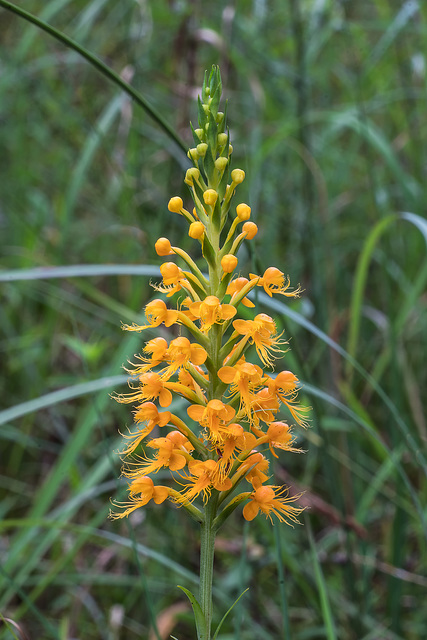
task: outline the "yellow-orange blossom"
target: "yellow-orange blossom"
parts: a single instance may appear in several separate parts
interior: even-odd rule
[[[188,510],[193,517],[202,521],[202,510],[197,507],[198,498],[204,504],[215,495],[217,515],[227,514],[244,502],[243,517],[250,521],[260,513],[270,518],[274,514],[281,521],[294,522],[301,510],[295,506],[286,488],[269,483],[268,462],[264,455],[266,450],[297,451],[289,425],[277,419],[281,406],[286,407],[296,422],[306,427],[306,410],[297,403],[298,380],[292,372],[282,370],[276,377],[270,370],[283,354],[283,341],[271,316],[260,312],[251,320],[238,318],[240,305],[249,308],[254,306],[247,296],[258,285],[269,295],[298,296],[299,288],[292,290],[288,279],[277,267],[269,267],[260,275],[249,273],[249,279],[240,275],[237,253],[243,242],[254,238],[259,228],[250,220],[251,208],[242,202],[231,208],[236,189],[246,176],[241,169],[230,170],[231,148],[223,114],[218,111],[217,91],[199,109],[199,128],[194,131],[195,145],[188,154],[194,165],[186,174],[185,182],[189,187],[195,205],[191,214],[186,208],[178,195],[169,200],[168,211],[183,216],[189,225],[189,236],[200,244],[207,265],[201,270],[188,254],[165,238],[159,238],[155,245],[156,253],[168,259],[160,267],[163,282],[154,288],[168,297],[178,295],[175,309],[157,297],[145,306],[146,325],[123,326],[124,330],[141,332],[148,328],[176,326],[182,335],[169,340],[159,336],[146,342],[136,363],[127,370],[133,377],[131,394],[116,395],[117,402],[134,404],[135,431],[125,435],[123,475],[129,478],[129,499],[111,517],[120,519],[153,500],[157,505],[168,499]],[[187,420],[169,411],[174,395],[188,400]],[[172,482],[165,487],[155,482],[157,470],[170,469]],[[181,260],[181,267],[171,260],[175,255]],[[245,360],[250,353],[259,363]]]

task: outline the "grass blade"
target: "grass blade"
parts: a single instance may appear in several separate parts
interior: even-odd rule
[[[338,640],[336,633],[335,626],[327,592],[327,588],[318,557],[312,531],[311,524],[309,518],[306,518],[306,523],[312,559],[320,600],[322,613],[326,631],[326,637],[330,640]]]
[[[27,21],[32,23],[68,47],[74,50],[105,76],[133,99],[135,103],[142,107],[150,116],[177,145],[183,152],[187,153],[187,147],[179,137],[174,130],[162,117],[159,113],[140,93],[127,83],[115,72],[100,59],[74,40],[62,32],[37,17],[14,4],[6,0],[0,0],[0,6],[14,13]]]

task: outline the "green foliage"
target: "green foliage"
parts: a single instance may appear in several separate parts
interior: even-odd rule
[[[127,382],[119,367],[140,350],[140,337],[121,333],[120,322],[139,322],[160,263],[153,244],[163,234],[184,249],[191,247],[180,218],[166,211],[169,197],[179,194],[190,207],[192,198],[181,187],[182,171],[191,165],[178,141],[194,146],[189,123],[202,116],[195,101],[206,70],[219,63],[235,164],[247,172],[240,192],[261,232],[239,256],[242,275],[276,265],[306,290],[298,302],[287,305],[259,293],[254,300],[260,310],[279,318],[286,335],[293,336],[281,367],[300,373],[307,403],[313,406],[313,427],[298,436],[306,455],[294,456],[286,470],[276,461],[276,478],[303,495],[310,524],[292,529],[259,519],[244,524],[239,507],[220,531],[217,548],[214,628],[248,583],[250,588],[222,624],[217,640],[339,638],[343,640],[417,640],[425,635],[426,440],[427,223],[425,217],[426,186],[426,6],[420,2],[247,1],[228,5],[195,1],[31,0],[11,12],[9,2],[0,1],[0,127],[2,139],[0,197],[2,375],[0,495],[0,620],[0,640],[11,639],[22,629],[30,638],[133,639],[194,638],[194,621],[178,583],[197,591],[198,526],[177,509],[156,505],[135,513],[128,521],[108,522],[109,496],[121,496],[117,431],[132,428],[126,408],[111,401],[108,394]],[[27,11],[52,27],[43,31],[17,14]],[[207,86],[220,80],[206,75]]]

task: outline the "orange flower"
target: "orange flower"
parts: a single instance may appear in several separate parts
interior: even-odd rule
[[[161,372],[162,378],[168,378],[179,369],[188,367],[191,364],[196,365],[200,365],[204,363],[207,357],[207,353],[205,349],[197,343],[190,343],[189,339],[185,337],[179,337],[173,340],[172,340],[166,353],[166,358],[171,364]]]
[[[168,298],[182,289],[181,284],[186,283],[188,284],[184,273],[174,262],[170,262],[164,263],[159,267],[163,278],[163,285],[156,285],[156,290],[166,294]]]
[[[165,302],[160,299],[155,299],[146,305],[145,310],[145,314],[149,324],[141,326],[134,324],[131,326],[127,325],[123,325],[123,330],[134,331],[140,331],[150,327],[153,328],[160,326],[163,322],[167,328],[168,327],[176,323],[179,315],[178,311],[167,309]]]
[[[221,445],[221,457],[219,461],[221,472],[225,477],[230,472],[235,458],[235,451],[249,451],[253,449],[256,443],[256,439],[254,435],[244,430],[242,426],[236,423],[232,423],[223,428],[222,433],[224,439]]]
[[[150,400],[158,398],[161,407],[166,407],[170,405],[172,401],[172,394],[170,390],[165,387],[165,384],[160,375],[154,372],[148,372],[139,376],[140,388],[139,397],[144,400]]]
[[[305,415],[309,410],[309,408],[300,406],[296,403],[296,399],[299,381],[295,375],[289,371],[280,371],[275,378],[268,378],[268,389],[271,396],[275,397],[282,402],[286,406],[297,423],[304,427],[308,427],[309,425]]]
[[[299,522],[297,516],[304,510],[290,505],[300,496],[289,497],[287,489],[282,487],[267,485],[259,485],[250,496],[250,502],[246,504],[243,510],[243,515],[246,520],[250,521],[254,519],[260,511],[272,521],[272,514],[276,515],[281,522],[287,521],[288,525],[292,522]]]
[[[297,449],[292,446],[295,440],[294,436],[290,433],[290,428],[286,423],[278,421],[279,422],[272,422],[269,426],[266,434],[263,434],[256,443],[256,447],[267,441],[271,452],[277,459],[278,455],[272,449],[276,448],[288,451],[297,452],[301,452],[301,450]]]
[[[222,477],[220,471],[219,462],[210,459],[205,461],[195,461],[189,465],[189,469],[190,475],[185,476],[185,479],[189,481],[186,489],[182,493],[182,501],[188,500],[191,503],[201,492],[203,495],[203,502],[207,501],[213,488],[219,491],[226,491],[232,488],[231,479]]]
[[[280,407],[280,403],[276,396],[272,396],[268,388],[266,387],[257,392],[253,398],[251,406],[253,422],[257,427],[260,421],[268,423],[272,422],[276,414]]]
[[[180,313],[184,314],[189,320],[193,321],[197,319],[197,318],[189,309],[190,305],[193,304],[193,300],[188,296],[182,301],[181,305],[181,309]],[[182,310],[182,307],[187,307],[187,310]]]
[[[243,287],[249,283],[248,279],[244,277],[238,277],[231,281],[227,288],[226,293],[231,296],[231,303],[236,295],[236,294],[240,292]],[[247,307],[252,309],[256,305],[250,301],[246,296],[242,300],[242,304]]]
[[[221,428],[232,420],[235,414],[235,410],[230,406],[217,399],[215,399],[208,402],[207,406],[199,405],[192,405],[187,408],[187,412],[190,417],[204,427],[206,431],[206,437],[214,443],[220,442],[222,438],[221,433]]]
[[[254,485],[255,484],[260,483],[260,484],[269,479],[265,472],[269,470],[269,462],[261,453],[257,452],[251,455],[245,460],[244,464],[249,470],[246,471],[245,476],[246,480]],[[251,470],[250,467],[254,467]]]
[[[151,499],[157,504],[161,504],[167,499],[170,493],[170,488],[163,486],[155,486],[151,478],[147,476],[143,476],[134,479],[128,486],[130,493],[130,501],[125,503],[115,503],[118,507],[125,506],[129,507],[124,512],[120,513],[109,512],[112,519],[117,519],[126,517],[136,509],[146,505]]]
[[[178,379],[180,384],[186,387],[194,392],[201,401],[205,402],[206,400],[205,395],[200,385],[193,377],[188,370],[182,369],[178,372]],[[200,375],[200,376],[208,381],[209,379],[207,375],[200,367],[196,366],[194,368]]]
[[[194,302],[189,305],[189,309],[196,319],[200,319],[201,324],[199,329],[203,332],[207,332],[215,324],[220,324],[230,319],[235,316],[237,312],[236,308],[229,304],[222,304],[221,306],[219,299],[215,296],[208,296],[202,301]]]
[[[144,363],[143,365],[138,365],[131,363],[134,368],[130,370],[126,368],[124,369],[132,375],[138,375],[145,372],[161,363],[165,358],[166,352],[167,354],[168,344],[164,338],[158,337],[147,342],[142,350],[146,353],[151,353],[151,358],[147,358],[143,356],[137,355],[136,358]]]
[[[219,369],[218,375],[222,382],[230,385],[231,397],[239,393],[240,399],[240,410],[243,410],[250,422],[252,422],[251,409],[255,393],[264,381],[263,371],[260,367],[244,361],[240,362],[233,366],[225,366]]]
[[[186,437],[178,431],[172,431],[165,437],[156,438],[148,442],[147,446],[151,448],[158,449],[154,459],[145,458],[141,458],[142,462],[129,463],[135,467],[135,469],[125,468],[122,472],[124,476],[136,478],[142,474],[146,475],[157,472],[161,467],[167,467],[172,471],[176,471],[182,469],[191,459],[189,453],[195,449]]]
[[[287,291],[290,285],[289,277],[285,277],[283,273],[275,267],[268,267],[264,274],[259,280],[257,284],[259,286],[263,286],[266,293],[271,297],[275,293],[284,295],[288,297],[296,297],[300,294],[301,290],[299,287],[293,291]],[[250,279],[260,278],[251,272]]]
[[[132,453],[144,438],[148,436],[157,425],[161,427],[165,426],[170,421],[171,415],[170,411],[163,412],[159,412],[155,404],[151,402],[146,402],[141,404],[134,413],[134,419],[137,424],[145,422],[149,422],[144,428],[129,434],[122,434],[125,438],[133,440],[128,445],[121,453],[125,455]]]
[[[276,331],[276,325],[272,318],[266,314],[262,313],[255,316],[254,320],[244,320],[238,319],[233,322],[234,329],[240,334],[244,336],[243,341],[245,342],[249,340],[254,344],[259,357],[262,362],[265,366],[272,366],[272,351],[281,352],[280,346],[286,342],[280,340],[280,335],[275,337]]]

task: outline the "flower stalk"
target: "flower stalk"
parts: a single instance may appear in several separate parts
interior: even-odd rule
[[[187,153],[194,166],[187,171],[185,179],[193,199],[192,213],[185,208],[180,196],[171,197],[168,211],[182,216],[189,226],[189,236],[200,243],[206,265],[201,267],[182,249],[172,246],[168,238],[159,238],[155,245],[157,254],[168,259],[160,267],[163,281],[153,287],[167,298],[177,297],[176,308],[170,308],[163,299],[154,299],[144,308],[148,324],[124,326],[125,330],[142,332],[147,328],[179,326],[190,333],[190,338],[180,335],[169,342],[161,337],[146,342],[134,365],[128,371],[133,374],[132,393],[115,396],[118,402],[134,404],[135,431],[125,436],[123,475],[129,479],[129,499],[110,515],[120,519],[153,501],[158,505],[168,500],[183,508],[201,525],[200,580],[199,599],[182,587],[193,605],[199,640],[210,640],[213,615],[212,593],[215,536],[219,527],[243,503],[243,518],[251,522],[260,512],[272,521],[272,515],[282,522],[297,522],[301,509],[293,505],[297,497],[289,495],[287,488],[269,484],[269,460],[262,454],[268,447],[276,458],[275,449],[297,453],[289,425],[277,419],[283,407],[300,426],[307,426],[306,409],[297,403],[298,379],[290,371],[280,371],[275,377],[271,372],[274,362],[282,355],[285,342],[277,331],[275,321],[262,312],[250,320],[238,319],[240,306],[255,307],[247,296],[256,286],[262,286],[268,295],[298,296],[301,289],[292,290],[288,279],[277,267],[268,267],[263,275],[249,274],[249,279],[240,275],[238,252],[243,242],[253,240],[259,228],[251,220],[251,207],[241,202],[233,209],[232,203],[245,176],[242,169],[230,170],[232,149],[226,124],[226,114],[219,111],[222,87],[219,69],[215,67],[205,78],[198,107],[198,128],[193,130],[195,146]],[[169,410],[174,394],[187,400],[187,418],[173,415]],[[153,478],[159,470],[167,467],[173,484],[165,486],[155,484]],[[185,270],[171,260],[174,256],[183,261]]]

